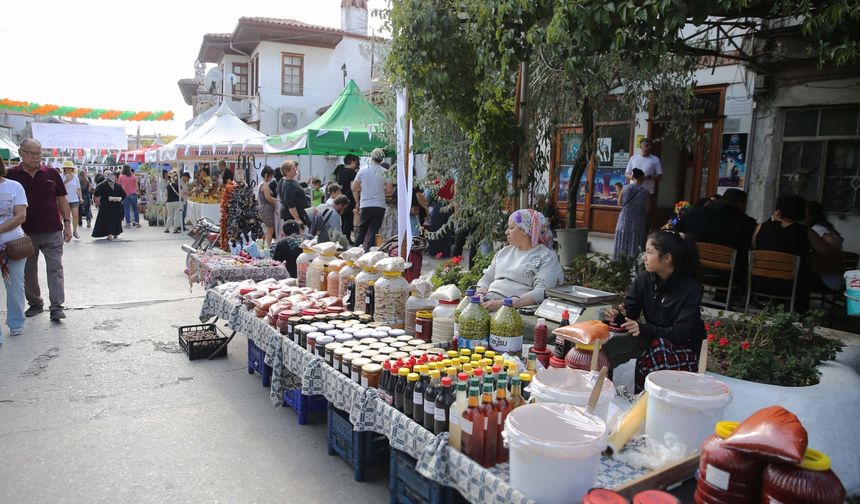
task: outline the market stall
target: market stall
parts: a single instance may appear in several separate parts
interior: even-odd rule
[[[196,222],[201,218],[206,218],[215,223],[219,223],[221,218],[220,204],[214,203],[204,203],[193,201],[188,201],[187,205],[187,219],[192,222]]]
[[[196,253],[189,256],[187,273],[190,286],[196,283],[203,285],[207,289],[221,283],[249,279],[257,281],[269,278],[282,279],[290,277],[282,263],[268,259],[252,259],[231,255],[218,249],[214,248],[204,252]]]

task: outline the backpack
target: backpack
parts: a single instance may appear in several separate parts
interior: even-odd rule
[[[317,243],[321,243],[330,241],[328,222],[334,210],[330,207],[328,207],[321,212],[315,210],[313,215],[310,219],[309,232],[312,237],[318,237]]]

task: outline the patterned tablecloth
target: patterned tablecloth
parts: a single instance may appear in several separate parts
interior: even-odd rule
[[[221,283],[251,279],[255,281],[261,281],[269,278],[280,279],[289,278],[289,274],[283,264],[268,260],[254,260],[250,263],[239,263],[229,255],[219,251],[208,251],[190,255],[188,263],[188,273],[189,283],[192,288],[194,283],[201,284],[208,289]]]
[[[427,478],[458,490],[465,498],[474,503],[523,504],[534,502],[509,485],[509,463],[501,464],[489,469],[484,468],[459,452],[449,448],[447,432],[435,436],[410,418],[384,402],[378,395],[376,390],[363,387],[325,363],[323,359],[305,350],[249,311],[236,304],[231,308],[228,300],[210,290],[207,294],[201,313],[201,319],[215,315],[229,315],[231,327],[249,338],[266,353],[265,363],[273,368],[271,384],[271,397],[273,405],[280,406],[285,389],[300,388],[305,395],[323,395],[335,407],[347,412],[356,431],[372,431],[386,436],[392,448],[403,451],[417,460],[417,470]],[[612,488],[645,474],[647,469],[635,468],[608,457],[601,457],[596,486]]]

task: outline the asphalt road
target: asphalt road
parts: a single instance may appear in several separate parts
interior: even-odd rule
[[[325,416],[313,418],[310,425],[298,426],[293,410],[272,407],[258,376],[247,375],[246,339],[239,334],[231,343],[227,359],[190,362],[177,343],[177,325],[196,324],[204,290],[199,285],[189,290],[180,245],[190,239],[145,226],[124,232],[117,243],[91,239],[83,228],[80,239],[66,245],[64,256],[67,320],[52,324],[46,312],[27,321],[24,335],[12,338],[3,324],[6,341],[0,348],[0,503],[119,502],[326,502],[375,503],[388,501],[387,470],[371,471],[365,483],[353,482],[351,469],[342,459],[326,455]],[[5,290],[1,290],[0,309],[5,315]],[[47,298],[42,262],[42,291]]]

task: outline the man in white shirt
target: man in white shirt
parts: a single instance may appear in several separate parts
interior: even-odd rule
[[[652,145],[651,140],[647,138],[643,138],[640,142],[640,153],[631,157],[626,167],[625,176],[629,182],[632,177],[633,169],[637,168],[643,171],[645,177],[642,186],[646,189],[653,195],[655,191],[655,182],[662,178],[662,168],[660,160],[657,156],[651,154]]]
[[[386,169],[380,165],[385,156],[383,149],[377,148],[371,152],[371,163],[361,168],[358,172],[355,179],[352,183],[352,190],[356,204],[354,212],[360,216],[360,222],[355,242],[356,245],[362,245],[367,252],[373,244],[376,235],[381,227],[386,209],[385,191],[386,177]]]

